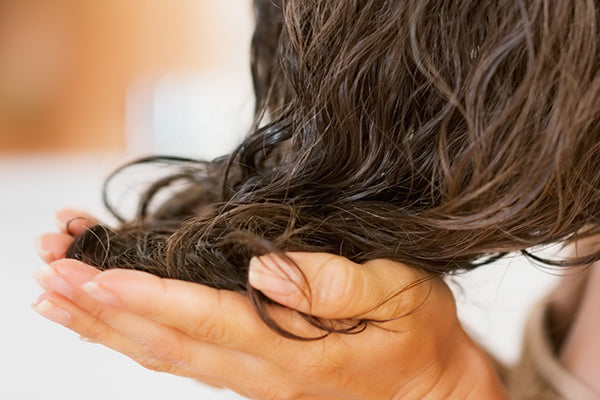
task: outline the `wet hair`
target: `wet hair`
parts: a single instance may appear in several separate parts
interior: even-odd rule
[[[554,243],[568,243],[597,233],[600,220],[600,55],[599,6],[593,0],[405,0],[255,0],[257,23],[252,43],[251,64],[256,100],[255,120],[250,134],[231,154],[209,162],[173,157],[149,157],[135,163],[173,164],[178,171],[152,184],[140,199],[138,214],[130,221],[120,215],[107,199],[107,206],[122,224],[115,228],[99,224],[75,239],[67,255],[104,268],[130,268],[249,294],[266,323],[284,335],[296,336],[277,327],[266,311],[267,298],[247,284],[248,262],[254,256],[272,252],[313,251],[334,253],[360,263],[379,258],[402,262],[434,276],[472,269],[516,251],[551,267],[585,264],[600,259],[600,253],[560,260],[543,259],[527,249]],[[166,190],[170,196],[156,205],[155,195]],[[327,331],[335,330],[326,323],[305,317]],[[185,189],[170,189],[174,183],[185,184]],[[359,320],[355,326],[359,330],[367,321]]]

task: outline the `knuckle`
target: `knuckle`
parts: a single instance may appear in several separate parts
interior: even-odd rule
[[[111,306],[107,306],[99,304],[99,305],[92,310],[92,314],[96,316],[99,319],[103,321],[112,321],[114,318],[115,314],[115,310]]]
[[[186,353],[181,351],[179,341],[175,340],[172,338],[162,335],[156,335],[152,339],[141,344],[141,348],[145,351],[153,355],[156,359],[161,360],[170,364],[182,364],[185,362],[183,354]]]
[[[191,330],[195,336],[212,343],[224,344],[225,345],[230,342],[230,338],[229,331],[226,324],[221,318],[221,313],[215,312],[217,313],[211,313],[209,317],[201,320],[195,320]],[[223,304],[224,300],[221,292],[219,291],[216,299],[215,310],[223,310]]]
[[[356,286],[358,269],[350,265],[347,259],[337,256],[331,258],[320,268],[315,277],[315,283],[318,289],[318,296],[317,300],[320,304],[332,306],[336,308],[343,308],[347,307],[352,299],[356,297],[357,284]]]
[[[384,314],[390,318],[406,315],[410,315],[414,311],[424,305],[431,291],[431,279],[424,273],[412,267],[393,261],[380,259],[376,259],[368,262],[364,265],[367,270],[372,273],[383,270],[387,273],[379,275],[386,278],[380,278],[379,286],[382,293],[380,307],[384,308]]]
[[[203,338],[212,343],[216,343],[223,344],[227,343],[227,331],[223,325],[216,321],[212,318],[211,318],[205,322],[200,324],[201,325],[198,330]]]
[[[106,335],[106,326],[102,323],[93,323],[95,324],[86,325],[85,328],[81,329],[79,333],[86,338],[86,340],[99,343],[103,341]]]
[[[434,287],[432,280],[423,280],[417,278],[412,282],[407,284],[400,292],[401,299],[397,301],[406,311],[411,311],[419,308],[425,305],[430,296],[433,292]]]
[[[356,304],[360,302],[365,295],[364,286],[361,282],[358,268],[354,268],[346,263],[342,262],[336,260],[326,268],[324,268],[317,283],[319,287],[318,296],[317,300],[319,304],[333,310],[341,315],[348,315],[355,313]]]
[[[320,270],[323,271],[333,271],[338,272],[348,268],[349,266],[349,260],[344,257],[336,255],[332,255],[328,258],[322,263]]]
[[[391,292],[384,298],[383,298],[380,306],[381,310],[381,314],[388,318],[392,319],[401,318],[406,321],[406,318],[414,319],[415,316],[419,314],[417,312],[425,303],[425,297],[421,294],[422,292],[414,287],[405,287],[401,286],[397,289]]]
[[[145,357],[135,361],[143,367],[152,371],[157,372],[171,373],[174,371],[174,367],[170,364],[151,357]]]

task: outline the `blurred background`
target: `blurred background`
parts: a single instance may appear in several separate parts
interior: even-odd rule
[[[39,317],[29,307],[40,292],[31,276],[42,265],[33,252],[34,237],[53,228],[53,211],[64,206],[74,206],[108,218],[99,198],[103,179],[122,162],[153,153],[182,155],[210,159],[228,152],[244,137],[251,120],[253,102],[249,68],[249,44],[253,26],[251,0],[132,0],[110,1],[70,0],[0,0],[0,198],[0,249],[3,255],[3,276],[0,280],[0,311],[4,319],[0,333],[0,399],[163,399],[239,399],[230,392],[209,389],[185,379],[147,371],[125,357],[96,345],[80,342],[74,334]],[[454,279],[461,317],[473,334],[503,360],[511,363],[518,357],[522,325],[530,307],[550,289],[557,278],[516,257]]]
[[[130,0],[115,2],[60,0],[5,0],[0,3],[0,150],[6,154],[39,152],[126,151],[133,153],[156,151],[179,151],[194,145],[196,153],[226,152],[231,146],[232,132],[240,133],[245,125],[243,109],[251,111],[252,99],[248,68],[248,47],[253,25],[250,0],[179,0],[167,2],[158,0]]]

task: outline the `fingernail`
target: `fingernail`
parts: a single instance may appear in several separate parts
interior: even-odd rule
[[[68,325],[71,321],[71,315],[66,311],[50,301],[46,299],[35,305],[33,307],[34,310],[44,317],[52,321],[62,325]]]
[[[253,287],[262,291],[267,291],[271,294],[280,295],[289,295],[298,292],[301,280],[298,270],[281,257],[269,254],[261,257],[254,257],[250,260],[249,269],[249,282]]]
[[[101,286],[95,282],[91,281],[82,285],[82,288],[89,296],[102,303],[118,306],[120,305],[118,298],[111,292]]]
[[[73,287],[57,273],[54,269],[49,266],[47,266],[39,270],[34,273],[34,279],[43,289],[55,292],[65,297],[70,298],[73,294]]]
[[[54,254],[50,251],[44,249],[43,243],[41,239],[41,237],[36,237],[34,241],[34,246],[40,258],[44,261],[49,263],[55,260],[56,258]]]

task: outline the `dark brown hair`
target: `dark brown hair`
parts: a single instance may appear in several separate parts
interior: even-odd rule
[[[599,259],[600,254],[566,260],[545,260],[527,251],[534,246],[571,241],[597,233],[600,219],[600,48],[598,4],[591,0],[445,0],[255,0],[257,23],[252,44],[252,68],[256,98],[255,124],[250,135],[230,155],[210,162],[156,156],[137,162],[178,163],[178,172],[153,184],[141,198],[138,215],[128,222],[106,203],[123,224],[116,229],[98,225],[76,239],[67,254],[102,268],[135,268],[163,276],[249,293],[259,307],[267,300],[246,283],[249,258],[271,251],[315,251],[339,254],[359,263],[378,258],[393,259],[438,275],[470,269],[516,251],[552,266],[578,265]],[[161,205],[150,204],[155,194],[175,182],[185,182],[188,188],[176,191]]]

